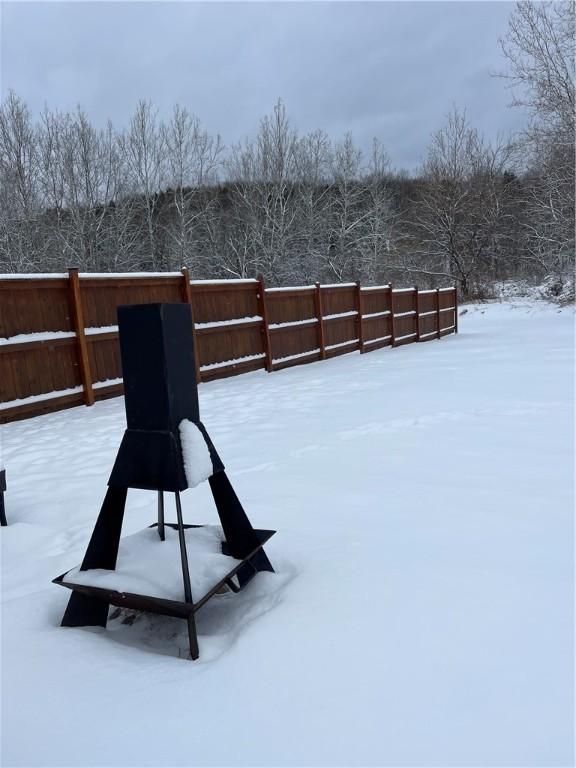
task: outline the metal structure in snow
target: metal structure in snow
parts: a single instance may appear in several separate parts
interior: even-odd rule
[[[178,531],[184,597],[180,601],[77,583],[65,573],[54,579],[54,583],[72,589],[72,593],[61,626],[106,626],[110,605],[182,618],[187,621],[190,655],[193,660],[199,656],[195,614],[209,599],[226,587],[238,592],[260,571],[274,571],[262,547],[275,532],[253,528],[226,474],[224,466],[200,418],[196,376],[191,308],[186,304],[142,304],[118,307],[118,317],[127,425],[108,484],[108,488],[80,570],[104,569],[112,571],[116,569],[128,488],[155,490],[158,498],[158,520],[150,528],[157,528],[160,547],[165,539],[165,528],[169,527]],[[179,427],[183,420],[191,421],[202,433],[212,464],[212,473],[208,479],[223,531],[222,553],[230,557],[230,570],[203,595],[195,597],[192,592],[185,537],[185,529],[199,527],[184,524],[180,496],[189,485],[184,464]],[[177,523],[166,523],[164,519],[164,492],[175,493]]]

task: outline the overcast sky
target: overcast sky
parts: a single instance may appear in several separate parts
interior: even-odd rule
[[[322,127],[334,139],[351,130],[358,144],[368,149],[373,135],[381,139],[397,168],[414,169],[423,158],[430,134],[439,127],[453,104],[467,108],[470,121],[490,138],[519,128],[525,119],[518,110],[507,108],[511,97],[503,81],[489,75],[503,64],[497,37],[504,35],[513,3],[504,2],[208,2],[3,2],[1,32],[1,93],[13,88],[37,114],[44,104],[70,111],[80,102],[94,122],[102,125],[109,117],[118,128],[125,125],[138,98],[149,98],[166,117],[176,101],[198,115],[210,132],[220,133],[227,144],[254,135],[261,117],[271,109],[279,96],[285,101],[290,118],[300,132]]]

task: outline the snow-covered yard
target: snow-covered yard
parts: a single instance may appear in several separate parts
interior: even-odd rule
[[[2,742],[4,766],[548,766],[573,764],[573,751],[573,309],[520,303],[471,308],[460,318],[460,334],[424,344],[349,355],[268,375],[260,371],[200,387],[201,415],[254,526],[279,530],[266,549],[278,573],[260,574],[242,594],[217,597],[199,613],[200,661],[178,659],[187,646],[184,622],[141,617],[131,624],[112,619],[108,631],[58,627],[69,595],[50,580],[80,562],[100,506],[125,422],[121,398],[2,427],[9,527],[2,530]],[[131,534],[155,520],[155,493],[130,491],[124,533]],[[182,495],[187,523],[218,523],[206,483]]]

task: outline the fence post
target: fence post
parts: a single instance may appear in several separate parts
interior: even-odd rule
[[[358,313],[357,318],[357,322],[359,345],[360,354],[364,353],[364,345],[363,322],[363,308],[361,284],[360,281],[356,281],[356,295],[357,311]]]
[[[389,283],[390,309],[390,323],[391,343],[391,347],[395,347],[395,326],[394,313],[393,290],[393,283],[391,282]]]
[[[185,266],[181,268],[182,276],[182,291],[183,301],[189,304],[192,316],[193,328],[193,339],[195,363],[196,375],[196,381],[197,383],[201,382],[201,378],[200,363],[196,330],[194,316],[192,287],[188,268]]]
[[[258,281],[258,303],[263,325],[261,330],[263,338],[263,345],[266,358],[266,368],[267,372],[272,372],[273,368],[273,362],[267,308],[265,290],[265,284],[263,275],[259,274],[257,279]]]
[[[454,288],[454,333],[458,334],[458,301],[457,290],[457,286],[455,283]]]
[[[326,359],[326,355],[324,335],[323,314],[321,291],[321,286],[319,282],[316,282],[315,287],[315,307],[318,320],[318,341],[322,360]]]
[[[437,331],[437,339],[441,339],[441,334],[440,311],[440,290],[438,287],[436,290],[436,309]]]
[[[419,342],[421,337],[420,320],[420,308],[419,291],[418,286],[414,286],[415,296],[416,325],[416,341]]]
[[[78,268],[68,268],[69,280],[70,294],[74,328],[77,340],[78,361],[84,393],[84,399],[87,406],[93,405],[95,401],[92,385],[92,378],[88,350],[85,333]]]

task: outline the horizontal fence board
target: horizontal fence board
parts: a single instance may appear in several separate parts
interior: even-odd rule
[[[0,410],[0,424],[24,419],[82,405],[84,401],[84,397],[82,392],[78,392],[70,395],[66,395],[32,403],[23,404],[17,405],[11,408]]]
[[[243,373],[252,371],[259,370],[265,367],[265,357],[259,359],[240,362],[206,371],[201,371],[201,381],[208,382],[216,379],[229,377]]]
[[[353,351],[359,350],[360,348],[359,339],[352,339],[346,343],[338,346],[334,348],[326,348],[326,357],[331,358],[336,357],[340,355],[346,354]]]
[[[296,358],[284,360],[281,359],[273,362],[273,370],[278,371],[286,368],[318,361],[321,360],[321,355],[319,351],[312,351],[308,353],[300,355]]]
[[[390,335],[388,335],[379,338],[377,337],[369,341],[365,342],[365,347],[364,351],[371,351],[379,349],[388,346],[392,346],[392,339]]]
[[[457,331],[457,299],[455,289],[430,290],[418,293],[413,289],[395,289],[392,295],[389,286],[363,288],[356,284],[303,286],[284,289],[265,289],[263,280],[229,281],[189,281],[187,269],[181,274],[79,275],[78,292],[84,326],[77,338],[74,327],[71,276],[0,278],[0,424],[90,402],[84,388],[92,390],[95,401],[122,395],[120,350],[117,326],[117,307],[122,304],[180,302],[190,302],[193,311],[199,382],[265,369],[275,371],[357,351],[368,352],[383,348],[439,338]],[[82,377],[80,344],[85,344],[85,363],[90,377]]]

